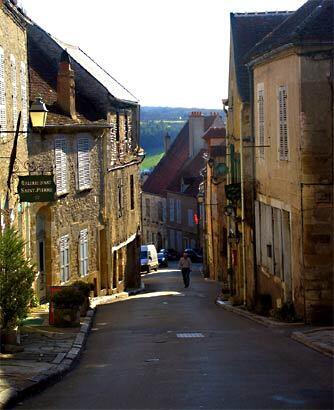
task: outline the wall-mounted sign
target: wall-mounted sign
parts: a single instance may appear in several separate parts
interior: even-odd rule
[[[235,183],[233,184],[225,185],[225,192],[227,199],[231,200],[232,201],[239,200],[241,197],[241,184],[239,183]]]
[[[49,202],[54,200],[54,196],[56,191],[56,187],[53,175],[30,175],[28,176],[19,176],[18,193],[20,197],[20,202]]]

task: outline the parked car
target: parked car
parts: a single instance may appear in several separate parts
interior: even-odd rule
[[[158,257],[159,267],[168,267],[168,255],[167,251],[163,250],[163,251],[158,252]]]
[[[149,273],[152,269],[153,270],[157,271],[159,266],[157,251],[154,244],[149,244],[147,245],[142,245],[141,248],[140,258],[141,262],[141,271]]]
[[[202,255],[198,252],[193,249],[187,248],[189,249],[185,249],[184,252],[187,253],[191,260],[191,262],[196,263],[203,263],[203,255]]]
[[[180,254],[174,249],[170,248],[166,250],[164,249],[160,250],[162,251],[166,251],[168,256],[168,260],[174,261],[179,260],[180,256]]]

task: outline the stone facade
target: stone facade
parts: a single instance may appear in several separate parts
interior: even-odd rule
[[[326,320],[332,315],[333,287],[333,136],[333,120],[332,91],[328,76],[334,61],[327,49],[318,50],[314,53],[318,58],[303,55],[298,49],[280,55],[273,59],[254,67],[254,90],[261,86],[265,91],[265,143],[268,147],[261,156],[257,154],[256,167],[256,190],[259,220],[258,232],[261,232],[261,215],[268,212],[273,213],[274,229],[276,223],[283,226],[283,240],[276,243],[269,239],[262,243],[258,240],[257,248],[258,284],[258,292],[271,294],[276,308],[286,301],[293,301],[298,314],[310,322]],[[287,145],[284,159],[280,148],[278,93],[284,86],[287,111]],[[261,257],[261,252],[265,253],[264,246],[272,246],[272,256]],[[255,128],[257,139],[259,134],[259,126],[255,121]],[[284,229],[289,234],[289,240],[284,240]],[[254,102],[256,119],[258,105]],[[311,103],[311,95],[316,104]]]
[[[41,95],[49,110],[46,127],[29,135],[28,146],[30,162],[35,164],[36,172],[52,173],[57,188],[55,200],[49,203],[37,203],[31,206],[32,212],[31,222],[32,256],[38,268],[39,274],[36,284],[36,291],[41,301],[48,298],[50,286],[67,285],[79,279],[91,283],[95,295],[104,295],[122,291],[127,288],[136,288],[140,286],[139,254],[141,238],[141,218],[139,168],[141,160],[139,154],[139,106],[132,95],[128,94],[125,101],[105,92],[108,87],[113,87],[109,80],[102,84],[104,72],[96,65],[99,81],[85,68],[79,51],[73,57],[44,31],[35,25],[28,28],[31,97]],[[121,93],[119,83],[116,89]],[[124,88],[122,96],[128,93]]]
[[[166,210],[166,198],[155,194],[151,194],[143,191],[142,196],[142,207],[143,229],[143,242],[147,244],[152,242],[156,247],[159,250],[163,248],[168,248],[168,240],[166,226],[167,211]]]
[[[24,18],[14,5],[6,1],[0,1],[0,97],[1,101],[0,116],[0,165],[1,169],[0,178],[0,210],[1,222],[0,229],[4,228],[6,221],[16,228],[26,242],[26,252],[29,257],[29,207],[27,203],[19,203],[17,192],[18,175],[24,175],[28,173],[26,163],[28,158],[27,153],[27,134],[21,132],[27,130],[29,111],[27,65],[27,43],[25,23]],[[14,172],[12,176],[9,195],[9,202],[6,204],[7,184],[10,160],[14,142],[14,133],[16,129],[18,116],[21,111],[20,132],[18,136],[16,159],[14,166]]]

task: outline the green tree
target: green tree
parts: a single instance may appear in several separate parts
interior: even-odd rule
[[[30,302],[33,296],[33,292],[32,285],[36,274],[35,270],[24,256],[24,242],[13,228],[6,228],[0,236],[0,317],[3,330],[9,330],[16,327],[20,321],[27,316]]]

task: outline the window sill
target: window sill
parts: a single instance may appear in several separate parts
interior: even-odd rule
[[[82,193],[92,190],[92,186],[87,187],[81,188],[76,190],[77,193]]]

